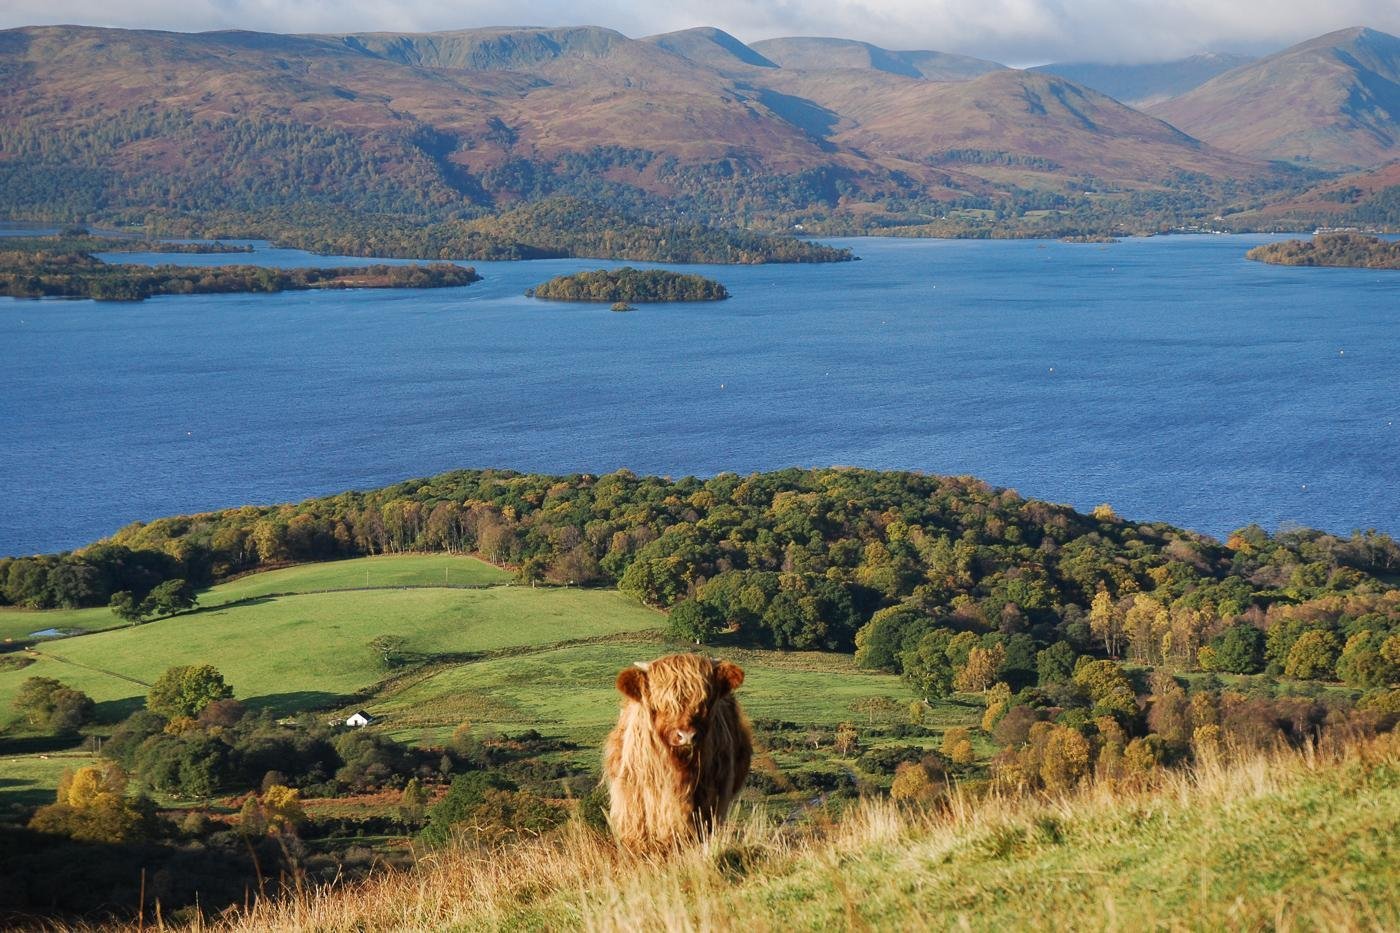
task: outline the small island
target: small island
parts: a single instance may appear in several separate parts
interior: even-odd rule
[[[1116,244],[1120,242],[1118,238],[1111,235],[1096,233],[1073,234],[1060,237],[1060,242],[1072,244]]]
[[[662,270],[641,270],[630,267],[602,269],[559,276],[526,291],[527,296],[546,300],[612,303],[614,311],[627,310],[632,303],[719,301],[730,297],[724,285],[696,274],[685,274]]]
[[[424,288],[463,286],[481,279],[474,269],[447,263],[408,265],[379,264],[359,267],[281,269],[248,265],[193,267],[173,265],[148,266],[105,262],[93,255],[93,250],[130,250],[137,241],[142,249],[176,252],[194,251],[191,244],[163,244],[146,241],[110,240],[80,235],[62,234],[56,237],[0,239],[0,296],[19,298],[81,298],[108,301],[139,301],[155,295],[250,292],[269,293],[293,290],[349,288]],[[230,247],[223,251],[242,251],[242,247]],[[208,247],[200,244],[199,251],[208,251]]]
[[[1248,251],[1246,258],[1256,261],[1281,265],[1341,267],[1400,270],[1400,242],[1387,241],[1378,237],[1347,233],[1319,234],[1311,240],[1289,240],[1258,246]]]

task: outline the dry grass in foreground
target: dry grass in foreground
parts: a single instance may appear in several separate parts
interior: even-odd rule
[[[1392,735],[1332,752],[1283,752],[1166,775],[1151,788],[1093,787],[1060,799],[957,796],[939,812],[910,812],[883,801],[866,801],[829,825],[784,828],[753,812],[707,844],[667,860],[638,862],[619,856],[610,843],[581,827],[493,852],[453,851],[427,855],[413,872],[384,874],[365,882],[264,903],[200,928],[233,931],[312,930],[316,931],[529,929],[802,930],[861,929],[1163,929],[1396,930],[1400,922],[1400,736]]]

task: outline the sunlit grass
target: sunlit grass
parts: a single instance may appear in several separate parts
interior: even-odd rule
[[[1400,876],[1400,742],[1392,736],[1338,754],[1288,752],[1163,776],[1154,786],[1130,789],[1096,786],[1063,798],[958,795],[937,811],[907,811],[885,801],[865,801],[832,823],[778,824],[759,811],[742,815],[708,843],[667,859],[638,862],[619,854],[608,840],[576,825],[561,834],[494,851],[435,851],[408,873],[383,872],[360,883],[264,903],[215,925],[228,930],[588,929],[592,930],[1075,929],[1284,929],[1387,930],[1400,924],[1395,878]]]

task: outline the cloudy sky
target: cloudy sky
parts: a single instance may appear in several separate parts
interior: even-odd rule
[[[991,0],[636,0],[304,0],[0,0],[0,27],[52,23],[65,23],[186,30],[237,28],[286,32],[423,31],[493,25],[607,25],[634,37],[700,25],[716,25],[747,41],[786,35],[830,35],[862,39],[893,48],[927,48],[975,55],[1021,66],[1054,60],[1156,61],[1209,49],[1264,53],[1331,30],[1362,24],[1400,34],[1400,0]]]

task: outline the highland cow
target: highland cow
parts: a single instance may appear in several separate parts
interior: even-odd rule
[[[735,664],[692,654],[675,654],[625,669],[618,675],[617,686],[624,698],[618,722],[605,745],[604,768],[610,796],[609,821],[614,835],[623,846],[639,851],[665,849],[699,837],[723,819],[748,776],[752,755],[752,737],[733,692],[744,682],[743,670]]]

